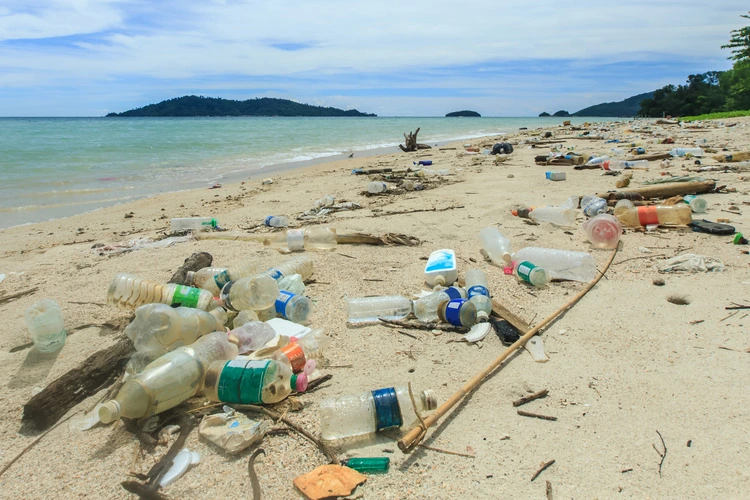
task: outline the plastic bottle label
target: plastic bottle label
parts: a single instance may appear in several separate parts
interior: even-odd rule
[[[221,290],[220,296],[226,309],[233,311],[237,311],[232,305],[230,299],[230,294],[232,286],[235,282],[230,280]]]
[[[457,288],[453,287],[449,287],[446,289],[442,291],[447,294],[450,298],[451,300],[454,299],[462,298],[460,292]]]
[[[271,220],[275,217],[273,216],[267,216],[264,221],[264,225],[270,227],[271,225]]]
[[[486,287],[479,285],[474,285],[467,290],[467,297],[470,298],[477,295],[483,295],[489,297],[490,295],[489,291]]]
[[[275,310],[277,314],[279,314],[286,319],[288,319],[286,316],[286,307],[288,302],[296,295],[286,290],[280,290],[275,303]]]
[[[531,283],[530,274],[537,266],[534,265],[526,261],[525,261],[518,264],[517,268],[517,272],[518,276],[528,283]]]
[[[305,353],[299,343],[293,342],[280,349],[286,356],[290,363],[294,373],[299,373],[303,371],[306,363]]]
[[[270,360],[252,360],[238,359],[227,362],[220,375],[217,387],[217,395],[221,402],[244,404],[262,404],[262,390],[266,371],[271,362]]]
[[[654,204],[654,206],[645,206],[637,207],[639,222],[642,226],[655,225],[659,224],[657,213],[657,208]]]
[[[201,289],[182,285],[178,285],[175,289],[171,306],[174,305],[188,307],[197,307],[200,296]]]
[[[371,391],[373,397],[376,411],[376,426],[378,431],[393,427],[400,427],[403,422],[396,392],[394,388],[385,388]]]
[[[277,281],[281,279],[284,275],[278,269],[272,268],[267,271],[267,274]]]
[[[436,271],[451,270],[456,268],[455,256],[453,252],[443,250],[445,251],[436,251],[431,254],[425,268],[425,273],[435,272]]]
[[[304,229],[297,229],[295,230],[287,230],[287,246],[290,251],[300,251],[304,250]]]
[[[216,275],[215,274],[214,280],[219,290],[221,290],[225,284],[231,281],[228,271],[229,270],[225,270],[220,273]]]
[[[468,300],[460,298],[462,299],[454,299],[449,302],[446,306],[445,313],[445,319],[453,325],[458,326],[463,326],[460,319],[460,313],[461,309]]]

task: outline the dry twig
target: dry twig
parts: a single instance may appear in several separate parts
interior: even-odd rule
[[[553,459],[547,462],[543,462],[540,467],[534,474],[531,478],[530,481],[534,481],[542,472],[550,466],[555,463],[555,459]]]

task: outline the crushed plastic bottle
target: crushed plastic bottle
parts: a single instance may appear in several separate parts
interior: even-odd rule
[[[655,205],[634,207],[621,213],[618,218],[622,224],[634,227],[654,225],[688,225],[692,220],[692,211],[690,205]]]
[[[379,389],[358,394],[350,394],[324,400],[320,405],[321,439],[328,441],[356,438],[364,438],[384,429],[399,427],[405,432],[415,426],[419,421],[415,412],[406,386]],[[437,406],[437,401],[432,391],[427,390],[420,392],[414,391],[416,410],[420,415],[424,412],[434,410]]]
[[[488,287],[489,285],[485,273],[480,269],[474,268],[467,270],[465,278],[465,284],[467,288],[467,298],[476,306],[477,321],[482,322],[487,321],[492,311],[492,302]]]
[[[512,247],[510,240],[506,237],[495,227],[486,227],[480,231],[479,236],[482,247],[491,261],[497,265],[503,267],[511,261]]]
[[[163,284],[140,278],[131,274],[121,273],[115,276],[108,289],[108,301],[122,308],[135,308],[146,303],[162,303],[174,306],[192,307],[204,310],[210,310],[220,305],[215,299],[211,292],[198,288],[175,284]]]
[[[422,322],[433,322],[439,319],[437,311],[440,304],[447,301],[458,298],[466,298],[466,291],[462,288],[456,286],[452,286],[447,288],[439,290],[418,299],[413,302],[413,311],[418,320]]]
[[[336,199],[331,195],[327,195],[322,198],[315,201],[314,203],[314,207],[317,211],[322,208],[326,208],[334,205]]]
[[[348,300],[348,322],[352,324],[357,324],[378,322],[380,318],[390,320],[399,320],[404,318],[412,312],[412,304],[411,300],[405,297],[397,295],[385,296],[354,298]]]
[[[264,321],[251,321],[245,323],[239,327],[235,328],[227,333],[228,340],[238,347],[238,354],[243,355],[255,351],[261,348],[274,338],[276,337],[276,333],[273,327]]]
[[[259,321],[258,315],[255,311],[251,310],[243,310],[238,312],[232,323],[233,328],[238,328],[249,322],[254,321]]]
[[[373,194],[385,193],[388,189],[387,183],[380,181],[374,181],[367,184],[367,189],[368,193]]]
[[[596,264],[592,256],[588,253],[538,247],[525,247],[516,252],[513,256],[513,260],[518,262],[527,261],[545,270],[551,279],[570,280],[574,281],[589,282],[597,276]]]
[[[336,248],[336,229],[328,227],[315,227],[303,229],[292,229],[285,232],[278,232],[270,235],[264,240],[264,244],[273,248],[291,252],[309,250],[331,250]]]
[[[594,217],[599,214],[606,213],[607,209],[607,204],[606,200],[596,196],[591,195],[587,195],[582,198],[580,205],[583,211],[586,216],[590,217]]]
[[[312,359],[319,363],[323,358],[323,354],[330,344],[330,338],[326,336],[322,330],[314,330],[314,331],[295,341],[291,342],[280,349],[281,355],[287,358],[294,373],[299,373],[303,371],[308,361]]]

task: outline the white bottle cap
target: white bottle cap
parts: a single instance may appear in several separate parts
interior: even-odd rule
[[[99,409],[99,419],[103,424],[108,424],[117,420],[120,418],[121,407],[119,402],[116,400],[111,400],[102,405]]]

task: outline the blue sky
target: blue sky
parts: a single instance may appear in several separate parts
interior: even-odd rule
[[[440,116],[459,109],[473,109],[485,116],[531,116],[563,109],[572,112],[602,102],[616,101],[669,84],[683,84],[689,74],[730,69],[729,51],[719,48],[730,39],[730,31],[746,25],[747,3],[726,0],[636,1],[471,0],[460,2],[426,0],[362,2],[338,0],[298,2],[269,0],[4,0],[0,6],[0,116],[101,116],[189,94],[236,99],[275,97],[311,104],[373,112],[383,116]]]

